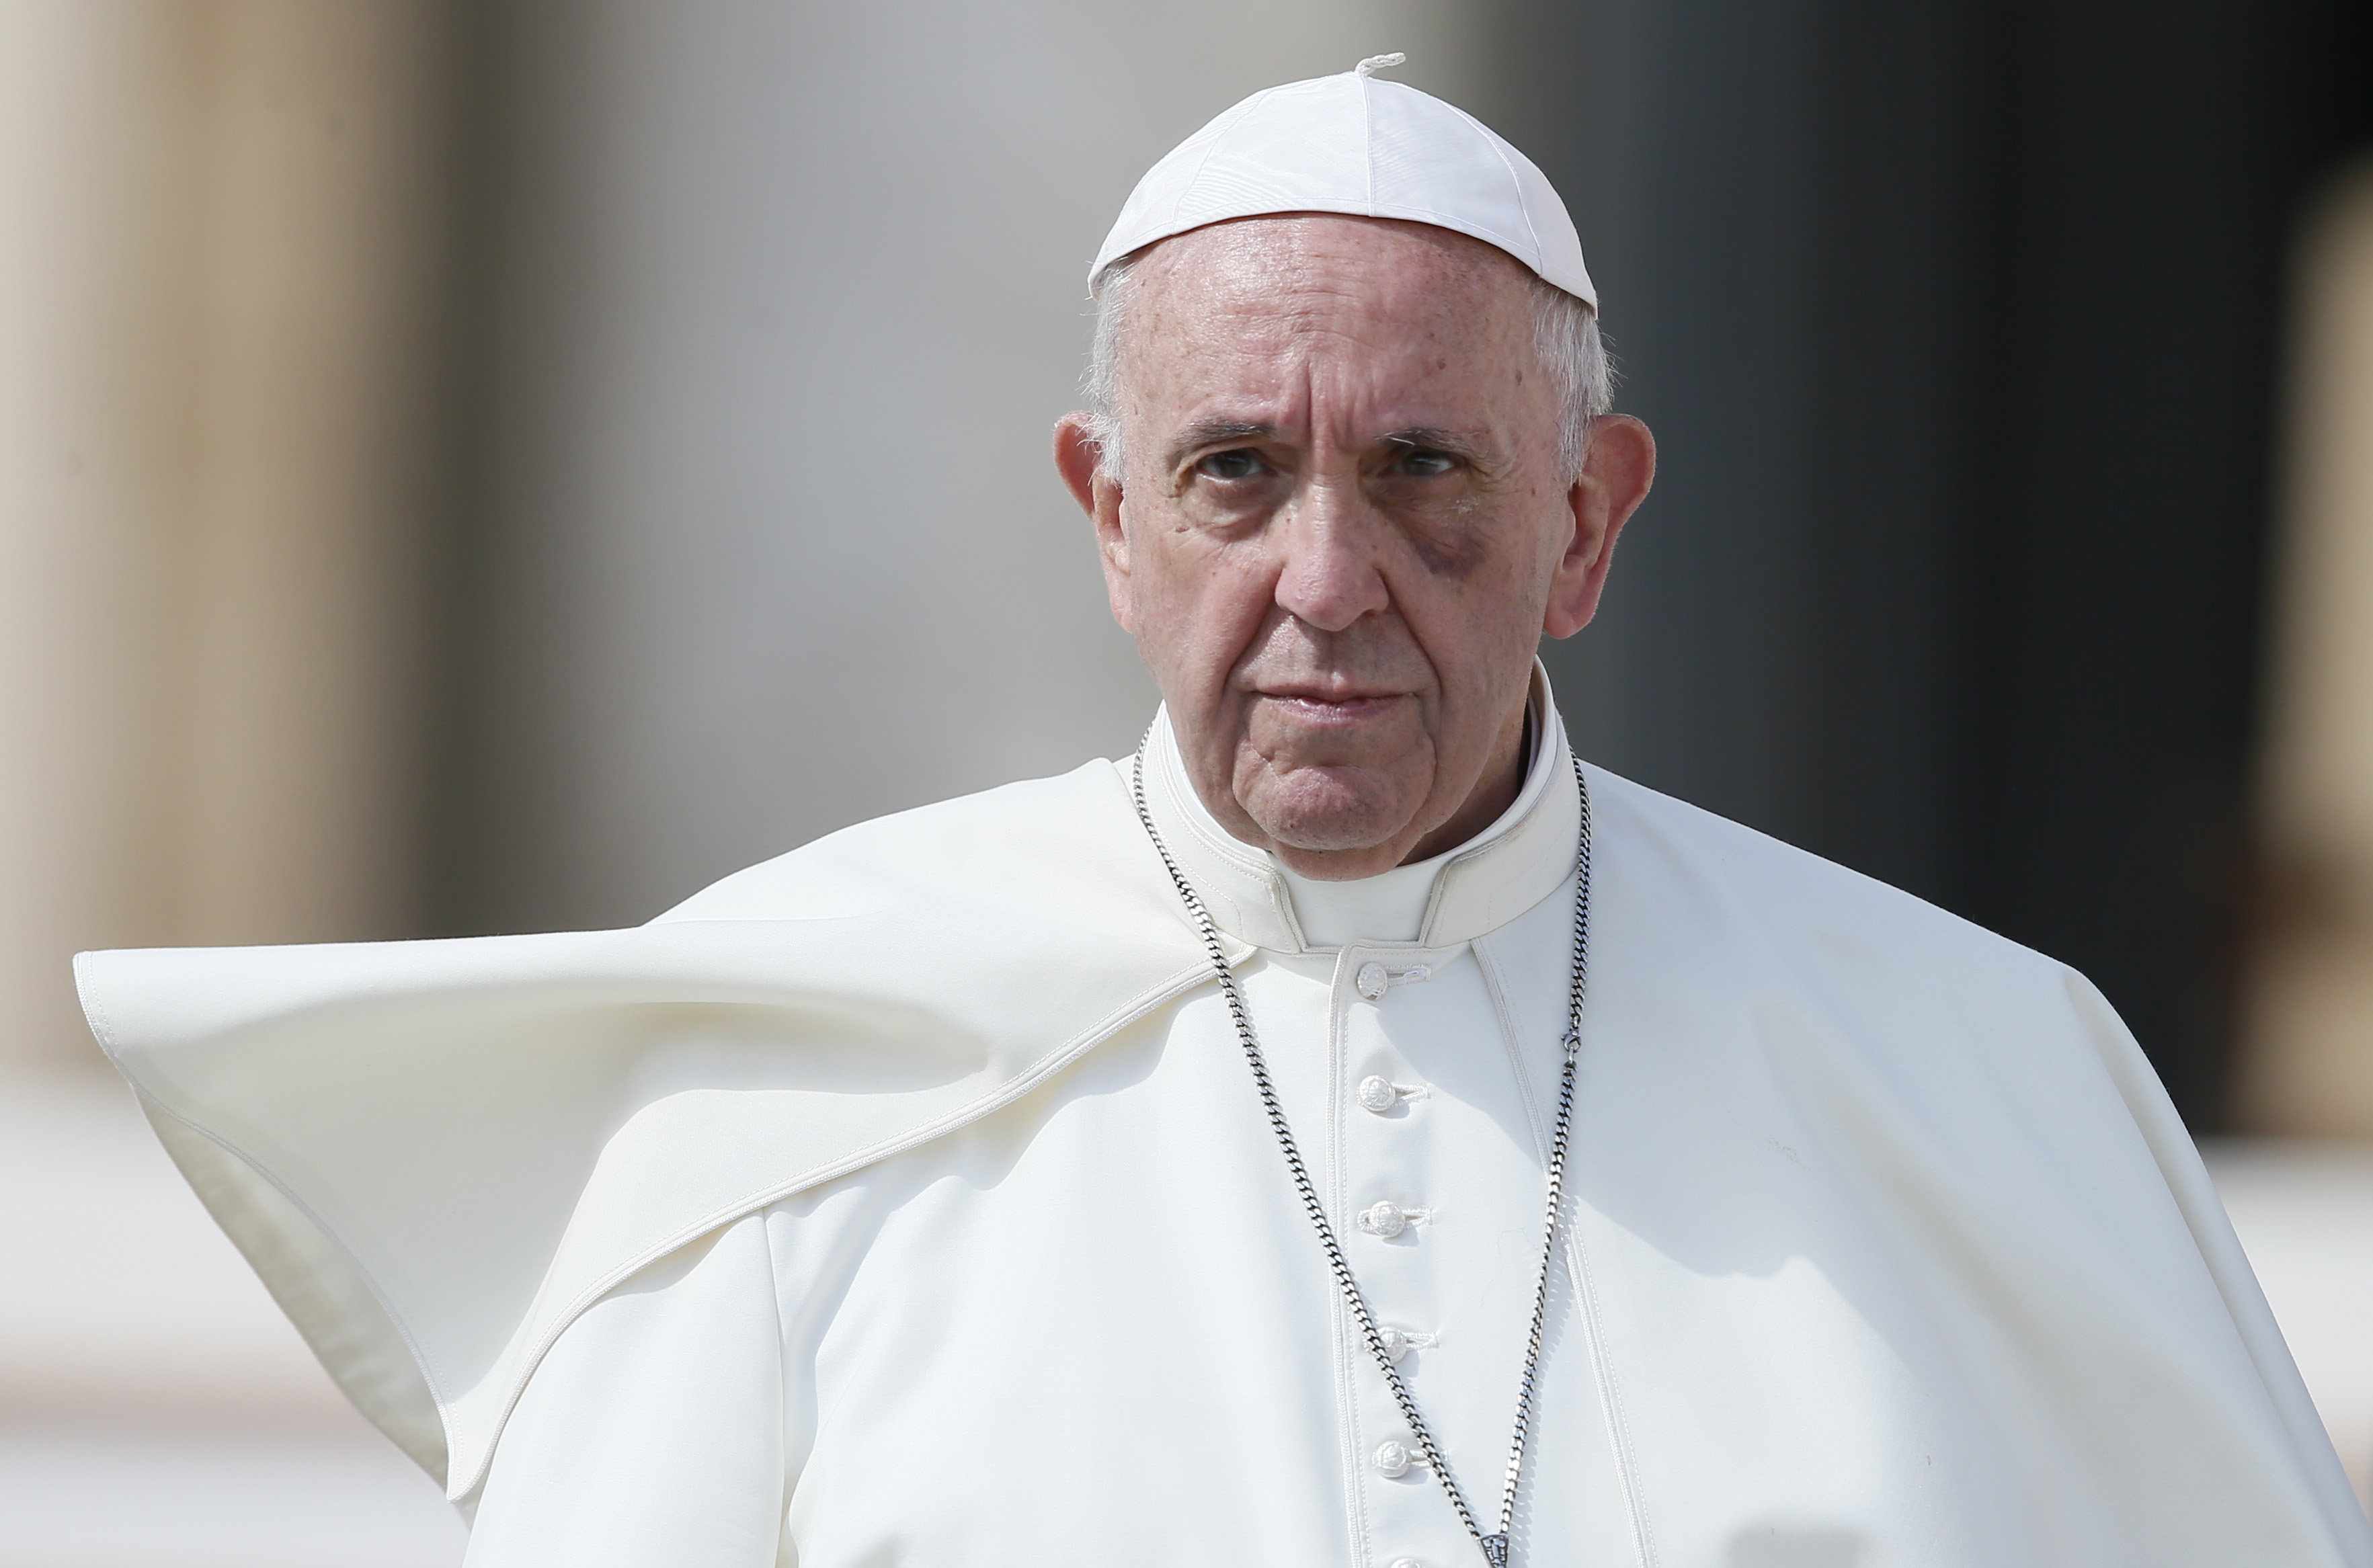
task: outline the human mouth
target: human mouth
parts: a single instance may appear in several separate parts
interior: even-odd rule
[[[1282,716],[1315,727],[1352,727],[1380,716],[1402,700],[1402,693],[1352,696],[1326,696],[1313,693],[1262,692],[1259,697]]]

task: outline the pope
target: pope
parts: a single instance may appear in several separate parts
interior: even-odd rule
[[[735,875],[637,930],[451,942],[85,954],[78,970],[90,1021],[189,1179],[350,1398],[472,1517],[472,1568],[1212,1564],[2206,1568],[2373,1564],[2373,1542],[2192,1147],[2136,1045],[2082,977],[1911,897],[1576,760],[1534,650],[1586,625],[1655,462],[1649,431],[1611,407],[1595,293],[1568,212],[1534,165],[1467,114],[1373,73],[1391,57],[1230,108],[1146,174],[1095,261],[1091,407],[1059,423],[1054,461],[1092,526],[1110,600],[1164,699],[1137,755],[861,825]]]

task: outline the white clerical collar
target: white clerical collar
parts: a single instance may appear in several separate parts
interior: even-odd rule
[[[1522,789],[1507,811],[1480,835],[1441,855],[1352,882],[1327,882],[1303,877],[1225,832],[1189,784],[1165,708],[1157,714],[1145,751],[1147,806],[1164,838],[1223,931],[1257,946],[1289,953],[1349,945],[1409,944],[1438,949],[1468,942],[1511,920],[1556,890],[1573,871],[1580,818],[1566,738],[1541,667],[1537,662],[1529,699],[1535,743]]]

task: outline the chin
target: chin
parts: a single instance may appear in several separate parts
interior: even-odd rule
[[[1303,776],[1289,788],[1275,784],[1240,803],[1264,833],[1280,845],[1309,852],[1362,851],[1383,844],[1407,825],[1408,813],[1391,808],[1374,790],[1335,778],[1310,779]]]

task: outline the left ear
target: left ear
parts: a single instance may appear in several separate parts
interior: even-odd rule
[[[1104,470],[1102,447],[1096,438],[1096,420],[1087,412],[1073,412],[1058,420],[1054,434],[1054,460],[1060,478],[1093,526],[1106,582],[1109,609],[1122,628],[1134,634],[1130,583],[1130,562],[1126,532],[1121,517],[1123,488]]]
[[[1567,494],[1574,528],[1566,550],[1556,566],[1542,629],[1551,638],[1564,638],[1582,629],[1595,616],[1620,531],[1652,487],[1655,465],[1654,439],[1645,425],[1628,415],[1607,415],[1593,420],[1584,471]]]

